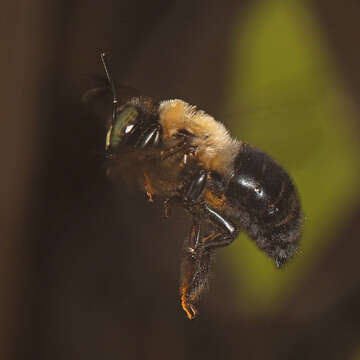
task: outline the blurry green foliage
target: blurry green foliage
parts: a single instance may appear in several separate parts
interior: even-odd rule
[[[302,0],[267,0],[254,2],[247,14],[242,13],[233,30],[230,53],[229,80],[227,113],[237,113],[239,120],[232,119],[230,126],[234,135],[243,140],[258,147],[270,154],[288,170],[298,187],[306,217],[304,232],[299,253],[292,263],[282,271],[278,271],[270,260],[244,235],[223,253],[231,267],[229,273],[234,275],[234,283],[238,284],[240,296],[247,312],[253,314],[275,310],[283,298],[311,268],[337,230],[352,210],[359,180],[358,147],[352,135],[351,113],[339,81],[336,76],[336,70],[311,11]]]

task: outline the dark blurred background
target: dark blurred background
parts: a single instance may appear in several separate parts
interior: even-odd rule
[[[2,55],[0,61],[2,71],[0,151],[2,157],[0,221],[1,250],[0,255],[0,347],[2,359],[276,359],[360,359],[360,278],[359,263],[360,241],[359,160],[360,46],[360,3],[356,0],[337,1],[333,0],[174,1],[168,0],[141,1],[105,0],[101,2],[86,1],[4,0],[1,12]],[[95,85],[91,75],[104,75],[98,52],[104,49],[110,51],[116,78],[159,98],[180,98],[197,105],[225,123],[236,136],[270,153],[289,170],[298,186],[306,216],[305,230],[300,254],[284,271],[277,271],[269,260],[243,234],[232,246],[219,251],[210,290],[201,302],[199,320],[188,321],[180,306],[178,288],[180,250],[190,222],[181,210],[176,210],[171,220],[164,220],[161,204],[148,204],[144,195],[109,183],[106,178],[103,154],[105,131],[104,124],[87,110],[81,102],[83,93]]]

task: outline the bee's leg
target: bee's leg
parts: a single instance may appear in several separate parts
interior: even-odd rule
[[[164,206],[164,217],[167,219],[171,217],[171,213],[172,213],[171,209],[170,204],[171,199],[166,199],[163,204]]]
[[[223,247],[230,245],[235,239],[239,233],[239,228],[235,226],[232,222],[228,220],[222,215],[213,209],[210,208],[204,203],[203,208],[205,211],[208,218],[215,227],[220,230],[220,232],[214,233],[207,237],[202,239],[201,245],[200,243],[199,246],[205,249],[212,250],[216,248]]]
[[[203,204],[202,207],[204,214],[216,230],[206,237],[200,238],[200,223],[195,219],[191,229],[189,239],[184,248],[185,251],[182,260],[182,277],[181,296],[182,306],[189,319],[193,319],[197,316],[198,312],[194,305],[199,299],[202,293],[208,285],[210,269],[212,262],[215,248],[227,246],[235,239],[239,232],[238,228],[216,211]]]
[[[129,126],[129,132],[125,128],[124,143],[126,144],[135,147],[133,148],[143,149],[150,146],[154,146],[158,145],[160,140],[161,134],[161,124],[155,123],[144,129],[137,125],[134,126],[132,125]]]
[[[182,306],[189,319],[193,319],[199,314],[194,304],[198,301],[201,294],[206,287],[207,287],[209,271],[212,260],[212,251],[204,249],[201,253],[194,254],[194,249],[197,248],[200,240],[200,224],[195,218],[194,220],[188,240],[185,244],[183,256],[181,263],[181,272],[182,278],[180,290],[181,294],[181,300]]]
[[[204,170],[205,169],[200,169],[192,178],[185,189],[184,194],[184,199],[186,203],[191,204],[189,205],[194,204],[199,201],[204,190],[207,182],[208,175],[208,171]]]
[[[208,174],[206,170],[200,169],[193,177],[185,189],[183,197],[186,207],[191,210],[192,207],[196,208],[200,207],[202,214],[218,231],[205,238],[199,243],[198,243],[194,249],[194,253],[198,251],[198,248],[205,248],[207,249],[228,246],[237,236],[240,230],[233,223],[217,211],[211,208],[205,203],[200,203],[201,196],[205,188],[207,182]]]
[[[171,205],[179,203],[181,203],[181,197],[176,195],[170,198],[165,199],[163,203],[164,207],[164,217],[166,218],[170,218],[171,216]]]
[[[206,184],[207,180],[208,172],[205,170],[201,170],[196,173],[191,180],[185,187],[185,189],[181,191],[183,194],[182,196],[178,195],[168,199],[164,200],[164,210],[165,216],[167,219],[170,215],[170,203],[180,203],[185,201],[186,207],[190,207],[199,201]]]
[[[146,173],[144,173],[145,187],[147,197],[149,202],[153,202],[152,193],[153,195],[153,190],[150,178],[149,177]]]
[[[185,154],[187,158],[193,156],[194,151],[195,153],[195,149],[193,146],[189,145],[187,141],[181,141],[181,142],[170,148],[161,152],[161,160],[165,160],[172,157],[177,155],[181,152],[183,152],[185,157]]]
[[[134,146],[134,147],[142,149],[148,146],[155,146],[159,144],[161,133],[161,125],[159,124],[153,124],[142,132]]]

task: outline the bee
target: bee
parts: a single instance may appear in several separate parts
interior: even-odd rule
[[[301,207],[296,188],[286,171],[272,158],[257,148],[245,142],[232,138],[225,126],[211,116],[182,100],[174,99],[160,101],[141,95],[129,95],[124,102],[117,99],[123,88],[117,87],[110,72],[106,54],[102,52],[101,57],[113,98],[112,116],[107,127],[106,144],[106,151],[108,159],[107,174],[114,182],[120,178],[134,184],[147,195],[151,202],[155,196],[164,201],[165,213],[168,217],[172,205],[182,206],[192,219],[192,224],[182,252],[180,294],[182,307],[189,319],[193,319],[198,315],[197,304],[203,291],[207,288],[210,270],[215,250],[230,245],[236,238],[240,232],[245,232],[267,256],[274,260],[277,267],[282,267],[293,257],[297,250],[303,221]]]

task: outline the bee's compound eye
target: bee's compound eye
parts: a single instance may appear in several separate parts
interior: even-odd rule
[[[113,149],[119,146],[122,140],[123,136],[131,134],[134,130],[136,125],[135,124],[139,114],[138,109],[134,106],[127,106],[120,111],[116,113],[114,121],[111,127],[108,132],[107,139],[107,146]]]

